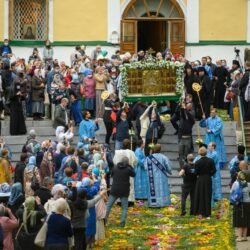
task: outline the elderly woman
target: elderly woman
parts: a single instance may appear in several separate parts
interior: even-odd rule
[[[23,193],[22,184],[19,182],[17,182],[13,184],[10,197],[8,202],[8,206],[11,210],[14,215],[18,209],[23,203],[25,201],[25,197]]]
[[[39,186],[40,182],[41,184],[39,171],[36,165],[36,158],[35,156],[31,156],[29,159],[29,161],[24,170],[24,185],[25,195],[26,197],[31,196],[33,196],[35,191],[39,188]]]
[[[0,208],[0,225],[2,230],[3,236],[3,248],[0,249],[7,250],[14,250],[13,238],[12,234],[13,230],[17,228],[18,226],[18,222],[16,218],[11,211],[11,209],[4,207],[1,203]]]
[[[51,152],[49,151],[48,151],[44,153],[43,159],[40,165],[40,174],[41,182],[42,184],[45,177],[49,177],[53,178],[54,174],[54,167],[53,156]]]
[[[90,68],[83,73],[87,75],[86,76],[84,79],[84,85],[85,89],[84,97],[85,95],[84,109],[89,111],[91,113],[92,117],[94,116],[96,108],[96,82],[94,78],[93,77],[93,72]]]
[[[198,177],[197,179],[195,191],[194,206],[194,214],[197,215],[206,217],[210,217],[211,215],[211,211],[212,189],[212,176],[216,173],[216,169],[215,165],[214,160],[207,157],[207,151],[205,147],[201,147],[199,150],[199,155],[202,157],[197,161],[195,163],[195,170]]]
[[[66,218],[64,215],[68,208],[68,205],[65,199],[61,198],[59,198],[59,199],[55,201],[55,212],[52,213],[49,217],[47,221],[48,225],[47,238],[46,237],[45,249],[48,250],[68,250],[70,246],[69,243],[68,238],[71,238],[73,235],[73,230],[72,228],[70,219]]]
[[[57,200],[61,198],[64,198],[66,194],[65,193],[65,188],[64,186],[60,184],[57,184],[52,188],[51,193],[53,197],[45,203],[44,207],[47,213],[55,212],[56,211],[56,207],[55,205]],[[67,209],[65,209],[64,216],[68,218],[71,218],[71,211],[69,207],[69,205],[67,205]]]
[[[20,231],[16,236],[19,247],[20,250],[25,250],[29,249],[36,250],[41,249],[35,245],[34,242],[36,236],[42,226],[42,222],[41,219],[42,219],[46,216],[46,212],[41,204],[40,198],[31,196],[27,197],[25,201],[23,206],[18,209],[17,213],[16,213],[20,221],[23,225]]]
[[[44,112],[44,97],[45,99],[44,90],[45,88],[44,79],[42,78],[40,69],[35,69],[34,72],[34,74],[32,78],[32,106],[33,120],[41,120],[43,119],[42,116]]]
[[[63,145],[68,146],[73,139],[74,135],[73,131],[73,127],[70,127],[68,131],[66,132],[65,133],[65,128],[62,126],[58,126],[56,129],[56,136],[58,143],[62,143]]]
[[[105,71],[105,67],[101,66],[98,66],[96,70],[96,75],[95,73],[94,78],[96,82],[96,115],[99,117],[103,117],[103,111],[101,95],[104,90],[106,90],[106,81],[108,80],[108,76],[106,72]]]

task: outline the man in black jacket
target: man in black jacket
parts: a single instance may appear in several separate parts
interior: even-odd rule
[[[28,160],[28,156],[27,153],[21,153],[20,160],[21,161],[17,163],[15,168],[14,177],[14,183],[19,182],[22,184],[24,183],[24,170],[26,166]]]
[[[41,201],[42,206],[43,205],[52,197],[51,192],[51,190],[53,186],[54,180],[51,178],[47,176],[48,177],[45,177],[43,181],[43,185],[37,190],[36,189],[35,196],[39,197]]]
[[[119,225],[124,228],[126,219],[128,207],[128,198],[130,190],[130,180],[129,182],[130,177],[135,177],[135,172],[133,168],[129,165],[129,160],[127,157],[123,157],[122,161],[119,163],[114,167],[112,172],[113,180],[112,186],[108,200],[105,220],[107,221],[111,209],[113,205],[118,198],[120,198],[122,207],[121,223]]]
[[[67,131],[69,123],[70,122],[69,119],[67,112],[67,108],[68,102],[69,102],[67,98],[62,98],[60,105],[56,106],[55,113],[54,122],[53,127],[56,128],[59,126],[63,126],[65,129],[65,131]]]
[[[192,130],[193,126],[195,123],[194,115],[192,112],[192,104],[190,103],[187,104],[183,103],[180,112],[180,117],[179,136],[180,139],[179,144],[179,163],[181,168],[182,168],[185,162],[186,158],[188,154],[192,153],[193,150],[192,145],[193,145],[192,138]]]
[[[245,72],[242,78],[239,86],[240,92],[240,96],[242,101],[243,107],[242,106],[243,110],[244,119],[246,120],[250,120],[250,109],[248,107],[248,103],[245,99],[245,93],[248,83],[249,85],[250,69],[250,62],[248,61],[246,61],[245,66]]]

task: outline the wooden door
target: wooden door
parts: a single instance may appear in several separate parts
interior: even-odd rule
[[[121,34],[120,45],[120,49],[122,53],[128,52],[133,53],[137,52],[137,21],[133,20],[122,20],[121,23]]]
[[[183,20],[171,20],[169,21],[170,39],[170,49],[173,54],[178,53],[185,54],[185,21]]]

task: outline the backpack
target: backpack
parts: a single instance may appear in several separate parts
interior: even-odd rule
[[[238,181],[239,185],[238,186],[230,195],[230,204],[234,205],[238,205],[242,202],[243,198],[243,188],[246,187],[246,184],[242,184],[242,183]]]
[[[249,75],[249,79],[248,84],[245,91],[244,97],[246,102],[249,102],[250,100],[250,73]]]

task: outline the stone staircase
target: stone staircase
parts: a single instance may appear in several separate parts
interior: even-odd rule
[[[246,143],[246,147],[247,155],[250,155],[250,121],[246,122],[244,122],[245,136]]]
[[[174,134],[174,130],[170,122],[165,122],[166,130],[164,135],[160,142],[162,145],[162,152],[169,157],[173,165],[173,174],[170,178],[169,182],[173,193],[180,193],[181,191],[182,178],[178,177],[179,164],[178,161],[178,149],[177,136],[173,135]],[[9,121],[5,119],[2,123],[1,135],[4,136],[6,142],[12,149],[13,155],[12,160],[14,164],[19,160],[20,154],[22,147],[26,141],[27,136],[9,136]],[[56,140],[55,131],[52,126],[52,120],[37,121],[29,120],[29,118],[26,122],[28,132],[31,129],[35,129],[37,134],[37,138],[39,142],[41,142],[46,139]],[[227,151],[227,155],[228,161],[235,155],[237,151],[236,146],[236,123],[232,122],[224,122],[224,128],[223,132],[225,137],[225,143]],[[230,180],[230,175],[226,165],[221,172],[222,179],[223,193],[226,194],[229,192],[228,184]],[[103,122],[100,122],[100,129],[97,133],[97,138],[100,143],[104,143],[106,131]],[[197,139],[198,123],[193,127],[194,141]],[[78,132],[76,127],[75,130],[74,144],[78,143]],[[204,131],[202,128],[200,131],[202,139],[204,136]],[[197,153],[197,146],[195,146],[195,150]],[[250,132],[250,126],[249,129]]]

